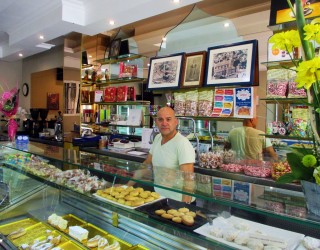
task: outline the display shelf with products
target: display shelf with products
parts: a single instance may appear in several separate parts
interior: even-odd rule
[[[116,130],[122,130],[118,133],[127,134],[137,134],[141,135],[139,128],[150,127],[150,117],[145,115],[149,113],[147,109],[151,102],[143,100],[143,85],[145,80],[142,76],[141,66],[146,57],[132,53],[111,58],[106,58],[94,61],[94,66],[90,69],[86,68],[82,70],[82,92],[81,113],[82,115],[81,122],[92,128],[97,133],[114,133],[115,130],[111,131],[105,131],[110,127],[116,127]],[[142,113],[140,122],[136,120],[139,116],[139,109]],[[136,95],[141,96],[142,100],[136,100]],[[129,116],[131,111],[137,114]],[[131,120],[126,123],[126,118]]]
[[[239,220],[248,225],[248,230],[255,220],[260,221],[262,216],[266,224],[279,233],[281,228],[286,229],[288,234],[294,234],[294,231],[299,232],[301,237],[293,242],[288,239],[287,244],[296,247],[300,244],[305,235],[316,237],[317,232],[320,228],[320,218],[307,213],[303,216],[291,214],[287,214],[285,210],[278,212],[271,209],[267,206],[268,201],[261,200],[261,195],[279,192],[278,187],[275,191],[266,183],[253,181],[248,183],[233,180],[233,175],[226,175],[225,178],[216,177],[195,173],[193,178],[194,188],[188,192],[177,186],[168,186],[170,179],[184,176],[182,172],[166,170],[166,182],[156,182],[153,178],[152,169],[141,165],[140,163],[117,159],[108,156],[78,151],[50,147],[50,153],[48,153],[48,146],[35,143],[29,143],[27,151],[18,149],[12,144],[2,143],[3,169],[7,169],[11,175],[21,176],[35,180],[46,185],[46,200],[40,192],[38,202],[26,200],[24,206],[18,206],[11,204],[2,214],[1,221],[2,225],[9,220],[14,220],[17,214],[22,215],[25,208],[26,215],[39,219],[43,222],[54,212],[59,215],[66,216],[71,213],[82,220],[98,227],[134,246],[139,242],[150,249],[160,249],[163,243],[169,249],[200,249],[204,248],[213,249],[237,249],[236,243],[223,240],[211,234],[209,223],[197,216],[209,216],[210,214],[224,216],[213,220],[215,226],[220,221]],[[136,182],[135,188],[141,188],[152,191],[154,187],[160,187],[174,192],[178,194],[187,194],[197,198],[197,206],[189,205],[181,202],[164,199],[135,207],[116,203],[114,197],[105,195],[113,184],[119,184],[124,185],[129,179]],[[159,207],[175,209],[186,208],[197,213],[195,218],[196,232],[184,224],[177,224],[155,215],[153,209]],[[239,191],[242,184],[241,192],[246,192],[249,199],[242,200]],[[264,227],[263,232],[271,237],[276,236]],[[230,185],[228,189],[217,189],[218,184],[223,186]],[[137,173],[144,171],[143,177],[137,178]],[[295,192],[283,189],[292,196],[295,196]],[[75,177],[82,181],[74,182]],[[83,180],[87,185],[81,185]],[[57,196],[51,199],[52,194]],[[281,188],[290,187],[285,185]],[[299,192],[298,197],[303,193]]]

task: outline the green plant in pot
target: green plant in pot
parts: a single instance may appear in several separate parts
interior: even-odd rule
[[[308,102],[304,104],[309,106],[309,118],[311,133],[313,136],[313,149],[309,150],[305,148],[295,149],[291,152],[287,154],[287,159],[292,171],[280,177],[277,181],[279,183],[289,183],[295,181],[300,181],[303,187],[309,212],[320,216],[320,152],[319,148],[320,142],[319,132],[320,128],[320,121],[319,117],[320,109],[320,55],[315,53],[315,46],[320,43],[320,19],[316,17],[312,22],[307,24],[304,15],[304,10],[307,6],[305,0],[295,0],[295,7],[293,7],[290,0],[286,0],[289,6],[296,19],[296,29],[277,33],[270,38],[270,42],[273,43],[272,49],[278,49],[285,50],[289,53],[293,52],[297,48],[302,47],[303,51],[303,57],[296,59],[292,56],[291,60],[294,65],[297,76],[295,80],[298,88],[306,88],[308,96]],[[287,70],[293,70],[291,67]]]

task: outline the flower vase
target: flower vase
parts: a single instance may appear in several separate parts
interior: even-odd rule
[[[319,185],[316,183],[305,181],[301,180],[301,183],[305,197],[307,207],[309,212],[315,215],[320,216],[320,185]]]

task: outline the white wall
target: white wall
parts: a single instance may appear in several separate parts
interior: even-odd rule
[[[22,86],[22,61],[14,62],[8,62],[0,61],[0,94],[1,94],[5,91],[12,89],[14,87],[18,87]]]
[[[64,55],[63,46],[59,46],[54,48],[53,48],[45,52],[23,59],[22,70],[22,79],[23,83],[25,82],[29,84],[29,94],[30,92],[32,87],[31,82],[31,74],[37,72],[60,67],[60,68],[63,67],[63,63]],[[21,103],[22,107],[26,109],[29,113],[30,105],[30,94],[29,96],[25,97],[21,95]],[[46,84],[46,80],[44,78],[43,80],[43,84]]]

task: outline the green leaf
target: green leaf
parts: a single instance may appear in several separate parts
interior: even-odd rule
[[[315,111],[318,113],[320,113],[320,108],[316,108]]]
[[[312,179],[313,175],[313,168],[308,168],[302,165],[302,156],[299,154],[292,153],[288,153],[287,155],[287,159],[291,169],[293,176],[294,174],[295,180],[308,180]]]
[[[285,174],[279,177],[276,181],[276,182],[281,184],[290,183],[296,180],[296,178],[294,174],[292,173],[288,173],[286,174]]]

